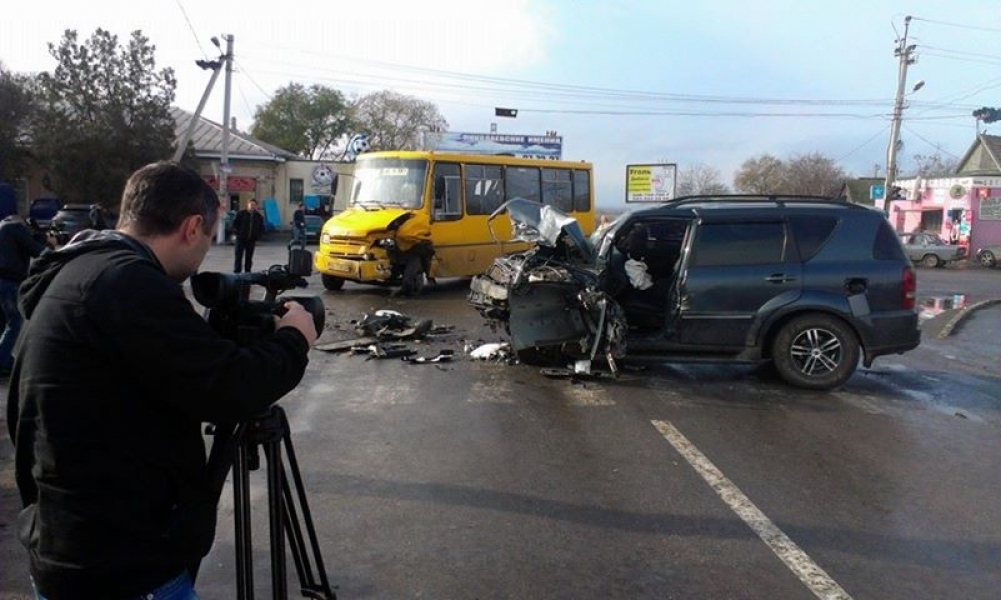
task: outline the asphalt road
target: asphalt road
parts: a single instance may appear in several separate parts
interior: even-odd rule
[[[500,340],[465,303],[467,281],[448,280],[414,300],[391,296],[388,289],[348,284],[339,292],[324,292],[314,274],[308,288],[293,293],[322,296],[328,324],[319,344],[353,336],[353,321],[384,307],[452,329],[412,348],[429,357],[446,348],[457,353],[452,362],[421,364],[314,350],[304,382],[280,403],[287,410],[327,573],[342,598],[997,598],[1001,583],[1001,377],[997,372],[1001,305],[964,313],[939,302],[920,348],[902,356],[882,357],[834,393],[793,390],[767,373],[747,367],[665,365],[611,379],[582,382],[546,378],[532,367],[469,359],[464,349]],[[969,306],[1001,293],[1001,271],[954,267],[918,272],[921,301],[961,294]],[[23,553],[12,538],[14,510],[9,442],[1,450],[0,599],[28,593]],[[216,544],[202,566],[198,588],[203,598],[234,598],[233,502],[228,489],[222,500]],[[269,597],[264,472],[251,474],[258,597]],[[276,240],[259,247],[256,269],[284,260],[284,246]],[[213,248],[206,270],[229,270],[231,246]],[[289,566],[291,597],[298,597],[295,570]],[[937,335],[952,321],[951,335]]]

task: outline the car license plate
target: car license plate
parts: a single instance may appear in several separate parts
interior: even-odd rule
[[[331,270],[348,274],[354,274],[356,270],[356,266],[353,262],[349,261],[334,259],[328,260],[328,266]]]

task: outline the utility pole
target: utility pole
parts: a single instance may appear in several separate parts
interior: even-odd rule
[[[234,36],[229,34],[222,36],[226,42],[226,52],[224,57],[226,65],[224,109],[221,156],[220,160],[219,195],[227,211],[229,210],[228,177],[231,170],[228,153],[229,147],[231,86]],[[219,218],[217,230],[217,244],[225,243],[225,233],[223,220]]]
[[[898,39],[895,54],[899,59],[898,78],[889,145],[887,151],[887,164],[884,191],[884,210],[889,208],[891,190],[897,175],[897,165],[896,160],[902,114],[904,107],[904,92],[906,85],[907,67],[915,62],[912,53],[917,46],[906,44],[911,16],[906,16],[904,23],[904,35]]]

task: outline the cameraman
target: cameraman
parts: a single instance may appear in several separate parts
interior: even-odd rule
[[[8,418],[16,450],[16,478],[24,508],[19,517],[19,533],[28,553],[35,591],[48,600],[67,598],[195,598],[190,570],[212,546],[218,497],[209,490],[201,422],[242,422],[261,412],[299,384],[307,364],[307,353],[317,336],[311,315],[299,304],[290,301],[273,334],[246,348],[220,336],[197,313],[180,286],[199,266],[210,247],[221,205],[215,193],[196,172],[172,162],[158,162],[137,170],[125,184],[118,231],[92,232],[35,261],[20,291],[20,303],[27,319],[9,387]]]

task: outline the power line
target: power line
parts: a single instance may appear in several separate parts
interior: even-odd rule
[[[983,27],[935,20],[912,16],[911,18],[916,21],[920,21],[928,23],[971,30],[990,32],[995,33],[1001,33],[1001,29]]]
[[[197,34],[194,28],[182,3],[181,0],[176,0],[178,6],[197,44],[200,51],[205,59],[208,56],[201,44]]]
[[[910,133],[933,148],[937,151],[946,154],[951,157],[959,159],[960,157],[944,149],[938,144],[932,142],[928,140],[910,128],[905,126],[904,128]]]
[[[325,54],[278,46],[271,46],[277,49],[288,50],[322,56],[327,59],[338,58],[361,64],[373,65],[386,70],[418,74],[425,83],[427,76],[489,84],[506,89],[527,90],[548,94],[559,92],[579,97],[596,97],[607,99],[662,102],[666,101],[710,103],[791,105],[834,106],[881,106],[887,104],[888,99],[832,100],[828,99],[776,98],[682,94],[673,93],[548,83],[536,81],[493,77],[388,63],[366,59]],[[270,56],[256,59],[282,66],[302,67],[302,65],[285,61],[276,61]],[[345,73],[334,69],[325,69],[329,72]],[[256,47],[264,47],[268,44],[260,44]],[[482,87],[477,89],[494,90]],[[316,70],[311,65],[309,70]]]
[[[887,125],[880,130],[861,144],[854,148],[844,155],[836,159],[835,162],[840,162],[847,158],[862,148],[867,145],[878,137],[882,136],[887,130],[891,126]]]

